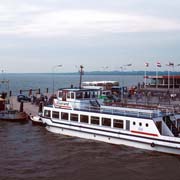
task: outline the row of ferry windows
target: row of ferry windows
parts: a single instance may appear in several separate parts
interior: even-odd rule
[[[59,119],[61,115],[61,119],[65,120],[69,120],[69,114],[64,112],[61,112],[61,114],[58,113],[60,112],[54,111],[52,113],[52,118]],[[124,124],[123,120],[115,119],[113,119],[113,127],[118,128],[119,128],[123,129],[124,125]],[[90,116],[90,124],[100,125],[100,118],[96,116]],[[102,117],[101,120],[103,126],[109,126],[110,128],[111,124],[111,119],[109,118]],[[89,116],[85,115],[80,115],[80,122],[87,123],[89,123]],[[71,113],[70,116],[70,120],[73,121],[79,122],[78,121],[78,114]],[[50,118],[51,116],[51,112],[49,110],[45,110],[44,115],[46,117]]]
[[[72,99],[74,99],[76,96],[76,99],[88,98],[93,97],[97,97],[98,96],[98,92],[93,91],[95,92],[87,92],[89,91],[81,92],[75,92],[77,93],[67,92],[68,93],[60,91],[59,93],[59,97],[66,98],[67,95],[67,98]]]

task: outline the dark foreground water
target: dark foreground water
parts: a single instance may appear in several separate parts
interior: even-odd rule
[[[34,126],[29,122],[25,124],[6,122],[0,122],[0,180],[25,180],[23,179],[36,180],[42,179],[49,180],[67,180],[116,180],[125,179],[132,180],[136,179],[141,180],[165,180],[163,179],[172,180],[180,180],[180,157],[161,153],[157,153],[133,148],[122,146],[114,145],[77,138],[54,134],[47,131],[44,127]]]

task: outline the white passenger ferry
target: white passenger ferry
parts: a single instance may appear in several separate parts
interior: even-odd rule
[[[42,116],[42,120],[46,127],[48,131],[55,133],[72,136],[76,136],[81,138],[92,139],[114,144],[121,144],[138,148],[174,154],[180,155],[180,139],[179,134],[180,124],[180,120],[175,117],[172,113],[167,112],[163,112],[159,110],[150,110],[130,108],[117,107],[100,105],[97,100],[98,90],[94,89],[59,89],[57,98],[54,101],[53,105],[49,106],[44,106]]]

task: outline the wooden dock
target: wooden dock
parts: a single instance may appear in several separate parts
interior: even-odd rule
[[[36,115],[38,114],[39,106],[31,103],[32,102],[24,102],[23,105],[24,113],[25,111],[28,115],[32,114],[30,115]],[[12,105],[12,108],[15,110],[19,110],[20,108],[20,102],[17,101],[17,97],[16,96],[12,96],[11,98],[10,96],[10,101]]]

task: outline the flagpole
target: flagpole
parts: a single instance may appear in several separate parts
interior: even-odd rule
[[[144,80],[145,86],[144,86],[146,90],[147,82],[147,69],[145,68],[149,67],[149,63],[146,62],[145,65],[144,78]]]
[[[146,88],[146,82],[147,84],[146,79],[146,69],[145,67],[145,72],[144,76],[145,80],[145,90]]]
[[[156,88],[158,88],[158,83],[157,82],[158,76],[157,65],[156,66]]]
[[[173,94],[174,92],[174,64],[173,66]]]
[[[168,68],[168,91],[170,87],[170,65]]]

